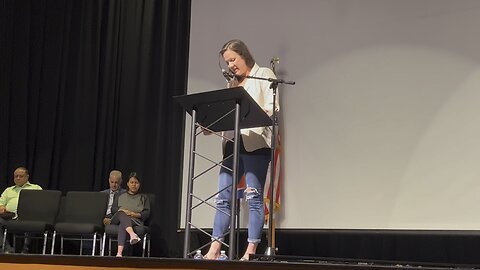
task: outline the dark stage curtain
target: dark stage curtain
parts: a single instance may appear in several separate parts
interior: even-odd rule
[[[13,184],[13,170],[20,165],[30,169],[30,180],[46,189],[55,189],[65,191],[97,191],[108,187],[108,172],[114,168],[124,172],[124,185],[129,172],[134,171],[140,175],[143,190],[156,194],[153,241],[153,256],[176,256],[178,239],[175,234],[178,223],[183,154],[184,113],[171,97],[186,93],[190,20],[190,0],[1,0],[0,5],[0,64],[0,188]]]

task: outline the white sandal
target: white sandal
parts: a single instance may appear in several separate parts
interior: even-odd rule
[[[135,235],[135,237],[131,238],[129,242],[130,242],[130,245],[133,245],[137,243],[141,240],[138,236],[139,235]]]

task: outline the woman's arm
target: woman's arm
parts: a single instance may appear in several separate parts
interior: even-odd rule
[[[149,198],[146,194],[142,194],[142,198],[144,199],[144,209],[139,213],[140,215],[140,219],[144,221],[148,219],[150,215],[151,208]]]

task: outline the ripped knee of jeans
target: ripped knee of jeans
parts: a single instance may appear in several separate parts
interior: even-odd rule
[[[217,206],[227,205],[229,202],[228,200],[224,199],[223,199],[216,197],[214,201]]]
[[[256,188],[248,187],[245,190],[245,198],[247,201],[258,197],[260,196],[260,193]]]

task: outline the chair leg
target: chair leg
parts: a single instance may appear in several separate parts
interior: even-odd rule
[[[48,236],[48,231],[45,231],[44,234],[44,238],[43,245],[42,254],[45,255],[46,253],[47,240]]]
[[[2,248],[3,253],[5,250],[6,241],[7,233],[7,229],[5,228],[3,232],[3,235]]]
[[[146,241],[147,241],[147,233],[145,233],[143,238],[142,249],[142,257],[145,257]]]
[[[83,236],[80,236],[80,246],[79,255],[82,256],[83,254]]]
[[[64,246],[63,248],[64,244],[64,237],[65,236],[61,235],[61,244],[60,242],[61,246],[61,249],[60,247],[61,251],[61,255],[63,255],[64,249],[63,250]]]
[[[52,237],[51,253],[51,255],[54,255],[55,242],[56,236],[56,231],[54,230]]]
[[[147,249],[147,257],[150,257],[151,256],[150,252],[151,246],[151,239],[149,234],[148,237],[147,242],[148,240]]]
[[[102,240],[101,253],[102,258],[104,256],[105,244],[106,238],[106,234],[104,231]]]
[[[112,240],[110,236],[109,238],[109,256],[111,256],[112,246]]]
[[[93,245],[92,252],[92,256],[96,255],[95,254],[96,247],[97,233],[94,233],[93,236],[93,243],[92,247]]]

